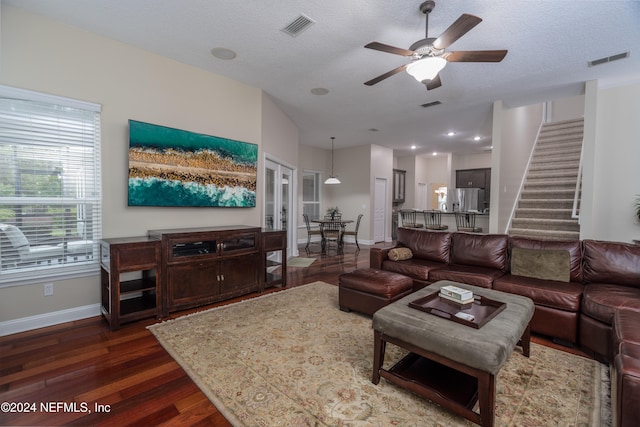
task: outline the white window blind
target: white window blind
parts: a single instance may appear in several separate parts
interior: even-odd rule
[[[310,171],[305,170],[303,173],[303,213],[308,215],[310,219],[320,218],[320,203],[321,197],[320,190],[321,176],[320,172]]]
[[[99,262],[99,243],[101,236],[100,113],[99,105],[12,88],[0,86],[0,286],[32,282],[37,279],[70,277],[98,271]]]

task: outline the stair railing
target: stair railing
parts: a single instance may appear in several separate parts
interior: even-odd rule
[[[580,215],[579,213],[580,209],[581,195],[582,173],[583,162],[584,146],[584,140],[583,138],[581,149],[578,172],[574,194],[573,204],[571,217],[574,219],[578,219],[578,223],[580,223]]]

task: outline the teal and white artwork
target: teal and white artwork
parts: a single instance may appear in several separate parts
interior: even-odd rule
[[[256,207],[256,189],[258,145],[250,143],[212,136],[131,120],[129,120],[129,161],[128,206],[235,207]]]

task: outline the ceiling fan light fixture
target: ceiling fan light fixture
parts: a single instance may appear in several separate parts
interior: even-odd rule
[[[425,83],[435,78],[442,69],[446,66],[447,62],[443,57],[426,57],[411,63],[406,67],[406,71],[419,82]]]

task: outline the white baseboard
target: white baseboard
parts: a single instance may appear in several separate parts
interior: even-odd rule
[[[100,303],[88,305],[47,313],[6,321],[0,323],[0,336],[4,336],[67,322],[68,322],[101,315]]]

